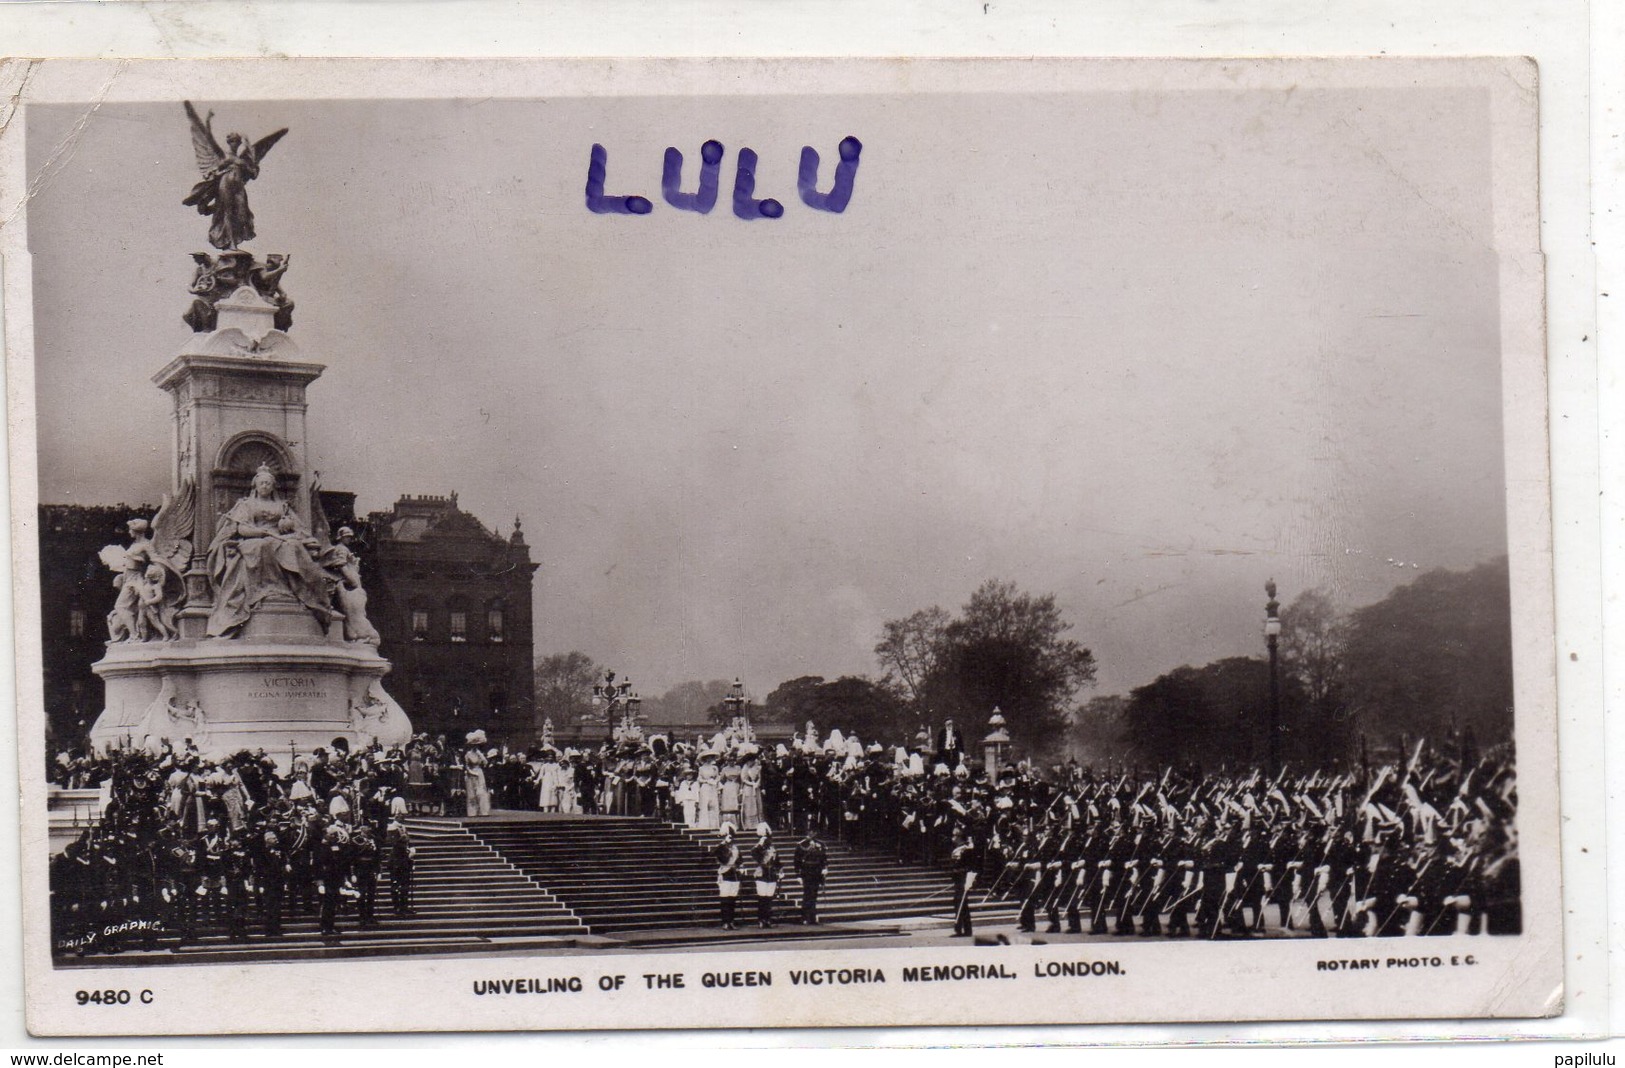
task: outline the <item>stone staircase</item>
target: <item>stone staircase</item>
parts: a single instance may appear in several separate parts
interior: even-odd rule
[[[819,896],[818,917],[821,923],[843,923],[930,918],[952,920],[954,900],[948,872],[924,865],[900,863],[890,852],[854,848],[838,841],[821,837],[828,859],[825,881]],[[792,863],[797,836],[775,836],[775,843],[784,862],[779,898],[800,901],[801,883]],[[980,887],[972,895],[973,923],[1015,923],[1020,904],[994,900],[982,904]],[[684,830],[684,834],[708,851],[720,840],[716,832]],[[747,856],[754,839],[739,841]],[[791,914],[789,909],[781,905],[781,911]]]
[[[563,946],[588,933],[585,924],[553,895],[541,888],[454,821],[413,820],[412,830],[415,848],[413,915],[397,916],[390,906],[388,865],[380,877],[376,911],[379,927],[360,929],[352,903],[340,911],[340,938],[334,942],[321,938],[317,914],[285,914],[281,938],[265,939],[258,914],[250,911],[247,941],[232,941],[223,923],[213,920],[199,923],[195,938],[178,949],[170,948],[171,939],[162,939],[158,950],[146,953],[132,946],[123,954],[62,958],[59,963],[141,963],[144,957],[167,963],[214,963],[420,953],[473,952]]]
[[[194,938],[178,950],[167,937],[155,949],[59,957],[58,964],[223,963],[408,954],[467,953],[599,945],[618,936],[646,946],[695,936],[695,929],[714,929],[718,922],[715,865],[710,855],[718,834],[635,817],[517,815],[470,819],[421,817],[407,820],[416,849],[413,916],[395,916],[389,902],[387,865],[380,879],[376,929],[360,930],[352,903],[341,912],[339,940],[322,940],[314,913],[285,915],[281,938],[265,939],[258,915],[250,914],[247,941],[233,942],[220,921],[201,922]],[[794,838],[779,843],[785,862],[774,914],[781,926],[773,935],[839,937],[892,930],[908,921],[935,924],[951,920],[952,897],[947,873],[927,866],[900,864],[895,857],[826,840],[830,865],[819,903],[819,928],[799,928],[800,881],[791,863]],[[973,911],[978,924],[1013,923],[1018,904],[1004,901],[979,902]],[[752,880],[745,879],[738,900],[739,938],[754,931],[756,902]],[[748,861],[749,841],[740,842]]]
[[[462,826],[571,908],[594,934],[715,926],[719,920],[715,868],[710,853],[719,839],[715,832],[697,831],[644,818],[596,816],[537,818],[496,816],[468,822]],[[928,917],[950,920],[953,906],[948,875],[934,868],[900,864],[891,856],[826,842],[830,863],[819,904],[819,921],[832,925]],[[785,862],[774,913],[781,924],[799,921],[800,881],[790,862],[794,841],[780,846]],[[981,923],[1014,920],[1015,906],[997,901],[975,907],[975,916]],[[747,878],[741,884],[738,911],[740,926],[754,925],[756,905],[753,882]],[[747,856],[751,841],[740,842]]]

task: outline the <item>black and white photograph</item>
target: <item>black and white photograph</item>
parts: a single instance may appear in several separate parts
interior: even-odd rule
[[[742,62],[42,64],[0,143],[27,214],[5,237],[30,1023],[42,1033],[290,1029],[391,1030],[1538,1016],[1562,1009],[1553,614],[1532,65],[1522,60]],[[58,992],[76,990],[110,1011],[73,1016]],[[369,1001],[373,985],[412,990],[411,1002]]]

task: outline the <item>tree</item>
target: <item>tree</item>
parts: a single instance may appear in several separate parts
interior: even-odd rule
[[[1234,656],[1201,667],[1181,666],[1132,691],[1124,715],[1131,762],[1145,766],[1240,766],[1264,763],[1267,751],[1266,710],[1269,698],[1269,669],[1266,660]],[[1283,687],[1282,702],[1284,712],[1291,707],[1293,694]]]
[[[920,700],[923,687],[937,665],[945,632],[950,620],[949,614],[937,605],[914,613],[904,619],[888,621],[884,624],[882,640],[873,649],[883,668],[883,680],[897,687],[911,702]]]
[[[1121,695],[1098,695],[1078,706],[1073,715],[1069,738],[1076,758],[1081,764],[1102,769],[1126,758],[1127,744],[1124,738],[1128,720],[1129,699]]]
[[[1511,739],[1513,688],[1510,590],[1507,559],[1503,557],[1465,572],[1434,570],[1350,615],[1344,655],[1349,702],[1365,729],[1377,732],[1382,742],[1395,743],[1401,734],[1442,740],[1471,727],[1480,745]]]
[[[1312,589],[1302,593],[1282,612],[1280,647],[1282,673],[1302,692],[1303,704],[1299,718],[1293,725],[1298,738],[1298,755],[1323,763],[1347,756],[1352,742],[1352,729],[1346,701],[1346,672],[1345,655],[1348,631],[1346,620],[1339,615],[1331,598],[1324,590]]]
[[[798,729],[810,719],[825,737],[832,728],[838,728],[845,734],[855,734],[866,742],[893,744],[904,741],[909,719],[906,705],[895,690],[874,680],[858,676],[844,676],[831,682],[819,676],[804,676],[784,682],[766,697],[762,708],[772,719],[793,724]]]
[[[1014,583],[989,580],[976,590],[959,615],[943,628],[940,646],[929,675],[922,681],[920,698],[936,715],[951,715],[968,725],[980,725],[996,706],[1003,712],[1014,744],[1029,754],[1040,755],[1056,750],[1068,723],[1068,712],[1077,689],[1095,679],[1095,661],[1091,651],[1066,636],[1072,625],[1063,618],[1053,595],[1035,596],[1020,592]]]
[[[602,677],[602,671],[588,655],[577,651],[538,657],[535,666],[536,709],[539,717],[550,717],[557,726],[585,721],[594,714],[591,701],[593,685]]]
[[[715,679],[706,681],[693,680],[677,684],[657,698],[644,698],[640,711],[640,719],[655,723],[679,723],[694,724],[715,721],[710,718],[710,712],[719,706],[731,687],[729,680]]]
[[[826,730],[833,725],[818,721],[819,706],[818,691],[826,682],[823,676],[801,676],[784,682],[767,695],[763,702],[764,712],[776,721],[790,723],[798,729],[810,718]]]

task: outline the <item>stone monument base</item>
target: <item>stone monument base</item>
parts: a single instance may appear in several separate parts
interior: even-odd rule
[[[242,638],[113,643],[93,669],[105,682],[107,704],[91,730],[91,743],[98,747],[137,747],[157,751],[166,740],[179,752],[189,741],[206,757],[262,749],[285,768],[294,750],[307,754],[317,747],[331,748],[336,738],[345,738],[352,747],[372,744],[403,745],[413,733],[408,716],[381,686],[390,664],[370,645],[279,633],[275,617],[269,614]]]

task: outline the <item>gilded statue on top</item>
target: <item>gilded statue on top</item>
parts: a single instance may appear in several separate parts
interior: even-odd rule
[[[255,237],[254,216],[249,206],[246,188],[248,182],[257,179],[263,157],[289,130],[282,128],[252,143],[235,131],[227,135],[227,147],[222,148],[212,133],[213,112],[203,119],[188,100],[184,106],[191,124],[191,136],[196,161],[202,176],[182,203],[196,208],[200,215],[211,215],[209,242],[219,250],[234,250]]]

